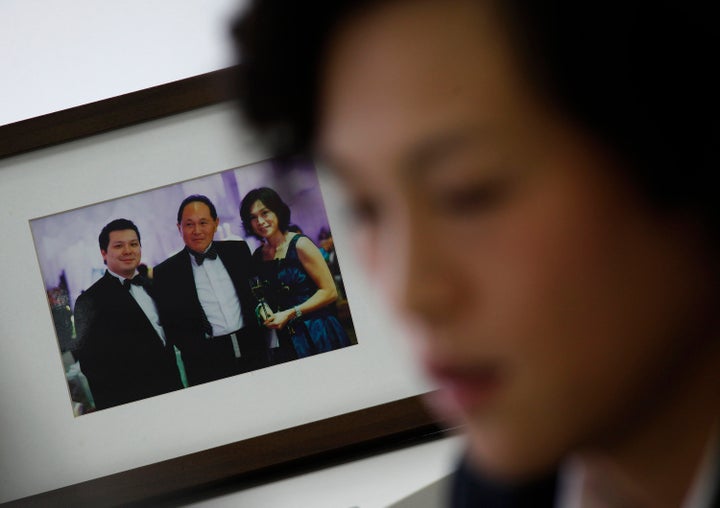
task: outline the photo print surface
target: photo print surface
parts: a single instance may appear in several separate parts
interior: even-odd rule
[[[74,416],[81,415],[268,367],[358,344],[316,169],[310,162],[269,160],[31,220],[30,225],[56,336]]]

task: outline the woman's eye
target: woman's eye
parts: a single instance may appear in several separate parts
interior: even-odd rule
[[[350,208],[351,219],[355,222],[361,224],[372,224],[377,223],[379,216],[379,205],[370,199],[359,198],[351,201]]]
[[[435,196],[432,200],[439,209],[454,213],[471,213],[488,211],[492,209],[503,201],[507,194],[507,186],[502,182],[498,181],[494,181],[451,187],[444,189],[440,188],[435,192]]]

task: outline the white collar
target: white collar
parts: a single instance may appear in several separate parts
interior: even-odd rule
[[[706,445],[702,460],[694,476],[693,481],[680,508],[712,508],[712,503],[718,487],[717,480],[720,474],[720,445],[718,431],[714,431],[707,445]],[[560,468],[560,476],[559,489],[555,508],[583,508],[583,495],[587,486],[587,472],[585,466],[577,459],[568,459]]]
[[[133,276],[128,278],[117,274],[110,270],[110,269],[106,269],[108,273],[116,278],[121,282],[122,282],[127,279],[131,279],[139,273],[136,269],[133,275]]]

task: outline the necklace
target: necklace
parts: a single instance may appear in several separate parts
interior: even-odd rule
[[[287,234],[283,234],[283,240],[278,245],[274,246],[268,241],[269,253],[272,253],[274,259],[283,259],[289,242],[289,238]]]

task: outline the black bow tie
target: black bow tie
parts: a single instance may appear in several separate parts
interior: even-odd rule
[[[209,259],[213,260],[217,258],[217,253],[215,249],[214,245],[211,245],[207,251],[203,253],[199,253],[192,250],[188,248],[188,252],[194,257],[197,264],[202,265],[205,259]]]
[[[131,279],[125,279],[121,282],[124,288],[129,290],[132,285],[142,286],[146,286],[148,282],[146,278],[138,274]]]

